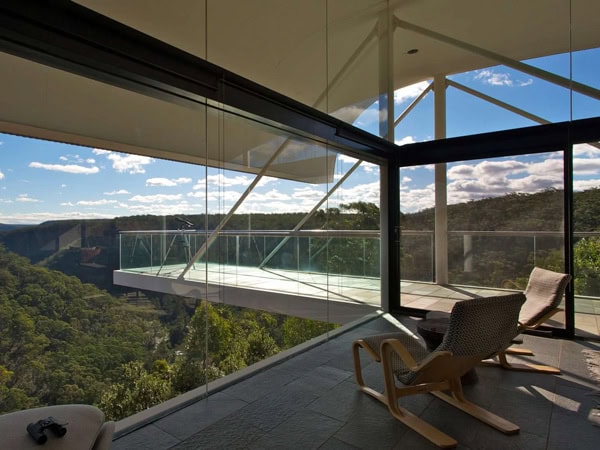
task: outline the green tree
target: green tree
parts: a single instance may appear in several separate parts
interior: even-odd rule
[[[184,392],[245,366],[245,350],[241,342],[234,340],[235,333],[233,324],[225,308],[217,308],[207,301],[202,301],[198,306],[189,324],[181,355],[176,359],[174,370],[174,386],[177,391]]]
[[[284,343],[286,348],[292,347],[303,343],[315,337],[319,336],[336,327],[336,325],[318,321],[293,317],[287,317],[283,323],[284,339]]]
[[[600,295],[600,238],[596,237],[587,237],[578,241],[574,247],[574,286],[576,294],[597,296]]]
[[[163,402],[172,397],[171,378],[171,371],[166,361],[156,361],[151,371],[147,371],[140,361],[128,362],[122,366],[122,373],[117,382],[109,387],[103,394],[99,404],[100,408],[109,420],[118,420]]]

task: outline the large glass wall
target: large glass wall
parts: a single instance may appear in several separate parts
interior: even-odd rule
[[[597,141],[586,144],[576,144],[573,149],[573,203],[574,237],[573,241],[574,275],[573,285],[575,297],[574,303],[575,317],[575,329],[577,334],[583,336],[597,336],[598,332],[600,312],[600,259],[600,240],[598,222],[598,196],[600,189],[598,159],[599,150]]]
[[[402,306],[449,311],[456,301],[481,296],[490,296],[505,290],[525,290],[530,271],[536,266],[560,272],[564,270],[564,205],[563,152],[537,154],[449,163],[447,167],[447,210],[448,285],[437,285],[435,244],[441,239],[435,234],[435,186],[433,165],[401,168],[401,242]],[[564,319],[556,325],[564,327]]]
[[[418,5],[399,5],[395,11],[395,78],[433,60],[440,64],[426,77],[413,79],[411,96],[398,95],[404,101],[395,103],[395,142],[408,144],[424,141],[520,128],[598,116],[600,105],[597,77],[599,40],[589,15],[595,6],[586,1],[556,0],[549,9],[548,2],[527,2],[514,18],[514,5],[504,4],[485,14],[486,5],[469,1],[449,2],[422,2]],[[405,167],[400,172],[402,304],[426,309],[450,308],[454,300],[482,294],[475,289],[464,292],[443,290],[440,285],[482,286],[490,296],[494,289],[523,289],[528,273],[534,265],[565,271],[569,265],[564,248],[569,192],[564,196],[564,186],[571,174],[564,174],[563,153],[543,153],[463,162]],[[596,186],[595,143],[576,145],[573,150],[575,248],[573,254],[580,279],[574,281],[576,334],[598,334],[596,318],[581,314],[594,311],[595,302],[582,299],[581,294],[594,277],[590,262],[584,269],[578,246],[590,245],[596,227],[589,223],[588,197]],[[569,135],[566,131],[563,137],[557,137],[570,159]],[[414,285],[413,281],[427,280],[435,285],[425,288]],[[416,148],[406,152],[411,161],[418,161]],[[565,320],[560,318],[549,325],[564,328]],[[446,296],[450,301],[432,302],[436,296]],[[509,249],[513,249],[509,259],[501,256]],[[445,163],[441,150],[436,159]],[[509,224],[518,210],[520,218]],[[423,206],[415,210],[416,198]],[[418,275],[414,268],[423,266]],[[468,20],[476,13],[478,20]],[[492,154],[482,147],[480,152]],[[504,26],[511,22],[510,31]],[[545,34],[551,28],[552,36]]]
[[[137,76],[127,78],[127,90],[2,54],[4,61],[1,125],[11,149],[0,161],[3,221],[10,225],[2,238],[37,263],[64,271],[68,265],[87,281],[102,279],[110,296],[87,287],[70,286],[78,294],[67,298],[65,288],[73,279],[53,283],[50,294],[19,284],[13,273],[3,273],[13,310],[3,310],[16,330],[13,341],[39,351],[31,358],[2,363],[0,381],[10,390],[12,409],[50,402],[96,402],[103,391],[119,399],[129,394],[108,389],[118,377],[138,377],[159,388],[152,402],[160,402],[172,388],[182,392],[256,361],[382,305],[379,285],[388,268],[379,266],[379,169],[309,129],[291,129],[272,116],[270,122],[203,96]],[[81,4],[176,47],[399,145],[598,115],[596,3],[582,0],[546,0],[488,5],[475,0],[406,2],[389,0],[229,1],[179,0],[175,9],[171,2],[80,0]],[[447,164],[401,169],[402,291],[413,281],[501,289],[520,288],[528,267],[535,263],[559,269],[563,210],[555,212],[563,178],[546,178],[561,170],[562,152]],[[88,343],[82,335],[106,310],[106,326],[127,317],[131,329],[115,327],[94,338],[103,348],[84,347],[96,365],[84,368],[41,353],[51,347],[69,348],[73,341]],[[497,230],[495,202],[513,200],[522,217],[522,203],[547,195],[552,200],[535,210],[541,219]],[[579,148],[574,151],[575,187],[592,186],[593,156],[580,165]],[[489,270],[490,260],[508,241],[518,251],[515,260]],[[593,285],[594,272],[578,269],[576,286]],[[45,392],[61,393],[47,398],[30,395],[36,376]],[[429,301],[414,307],[433,308],[429,292],[419,288],[410,293]],[[220,79],[208,87],[225,96],[231,87]],[[576,232],[596,231],[594,224],[577,229],[586,212],[576,211]],[[466,211],[480,202],[488,202],[470,222]],[[80,307],[63,318],[65,297]],[[23,267],[23,261],[3,254],[10,268]],[[289,337],[269,335],[269,328],[289,329]],[[159,61],[161,68],[180,68],[170,61]],[[41,139],[15,141],[9,134]],[[82,390],[80,380],[88,380],[92,391]],[[124,85],[117,72],[107,78]],[[39,175],[16,178],[26,170]],[[109,351],[120,346],[123,351],[116,357]],[[91,376],[105,377],[98,385]]]
[[[142,94],[4,54],[2,58],[15,70],[3,75],[2,153],[0,157],[0,213],[3,268],[2,302],[2,412],[46,404],[85,403],[98,404],[110,419],[123,418],[193,389],[204,396],[208,382],[230,374],[329,331],[380,307],[379,167],[345,155],[343,149],[304,133],[200,98],[193,102]],[[9,349],[18,344],[17,354]]]

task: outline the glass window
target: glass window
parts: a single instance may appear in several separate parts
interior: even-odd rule
[[[168,102],[3,54],[15,70],[4,75],[13,82],[5,89],[0,158],[0,257],[3,263],[1,339],[6,345],[0,365],[8,394],[7,411],[40,404],[90,403],[99,404],[109,419],[121,419],[311,339],[380,307],[379,228],[379,167],[345,156],[341,150],[307,135],[216,104]],[[7,350],[19,342],[24,345],[16,355]],[[146,396],[128,386],[142,386]],[[27,382],[33,377],[40,382],[33,386]]]

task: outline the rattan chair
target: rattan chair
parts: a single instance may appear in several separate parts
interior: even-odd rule
[[[456,447],[457,441],[397,404],[402,397],[415,394],[430,393],[506,434],[514,434],[519,432],[518,426],[468,401],[463,393],[460,377],[484,359],[506,348],[517,334],[517,318],[526,297],[521,293],[469,300],[456,303],[451,313],[448,329],[441,344],[433,352],[429,352],[418,339],[403,332],[372,336],[357,340],[353,344],[353,355],[356,381],[360,389],[386,405],[394,417],[438,446],[444,448]],[[366,385],[363,377],[360,358],[361,349],[375,361],[381,363],[385,388],[382,393]]]
[[[519,315],[519,333],[536,329],[553,316],[562,310],[561,305],[566,287],[571,279],[570,275],[536,267],[531,272],[525,292],[526,300]],[[487,360],[482,363],[488,365],[498,365],[505,369],[520,371],[525,371],[541,373],[560,374],[560,369],[556,367],[529,363],[512,363],[508,361],[506,354],[519,355],[534,355],[531,350],[512,345],[499,352],[493,360]]]
[[[520,312],[518,324],[519,334],[529,330],[535,330],[557,313],[562,311],[561,304],[567,285],[571,279],[570,275],[536,267],[535,266],[530,275],[527,286],[524,292],[526,300]],[[534,354],[531,350],[513,345],[522,343],[522,339],[515,337],[509,346],[495,355],[494,359],[483,361],[481,364],[499,366],[508,370],[555,374],[560,374],[560,368],[524,362],[520,363],[508,362],[507,355],[530,356]],[[433,311],[426,314],[426,319],[449,319],[449,313],[440,311]]]

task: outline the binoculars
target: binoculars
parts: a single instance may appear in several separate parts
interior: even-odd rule
[[[27,431],[33,440],[38,444],[43,444],[47,441],[47,437],[45,433],[45,429],[49,429],[58,437],[62,437],[66,434],[67,430],[64,426],[68,423],[62,423],[53,417],[48,417],[48,418],[39,420],[39,421],[31,423],[27,426]]]

